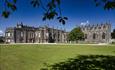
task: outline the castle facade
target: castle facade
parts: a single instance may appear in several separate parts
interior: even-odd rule
[[[67,32],[63,31],[65,30],[54,29],[56,28],[51,28],[47,26],[39,27],[37,28],[24,25],[21,23],[22,24],[17,24],[17,26],[15,27],[10,27],[6,29],[5,34],[5,39],[6,43],[66,43],[67,41]]]
[[[111,39],[111,24],[109,24],[105,23],[107,24],[103,24],[97,25],[99,24],[95,25],[91,25],[81,26],[81,30],[82,30],[84,34],[85,42],[94,43],[109,43]]]
[[[32,27],[24,25],[21,23],[22,24],[17,24],[17,26],[15,27],[10,27],[6,28],[5,35],[5,42],[8,43],[69,43],[68,38],[67,39],[68,32],[67,32],[64,30],[57,29],[48,27],[49,26],[36,27]],[[82,31],[84,34],[84,42],[91,43],[109,43],[111,39],[111,24],[101,24],[99,25],[90,25],[82,26],[80,27]]]

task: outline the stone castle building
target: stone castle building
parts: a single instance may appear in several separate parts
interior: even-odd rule
[[[81,30],[83,31],[85,38],[85,42],[94,43],[109,43],[111,39],[111,24],[109,24],[105,23],[107,24],[103,24],[97,25],[99,24],[95,25],[91,25],[81,26]]]
[[[39,27],[37,28],[24,25],[21,23],[22,24],[17,24],[17,26],[16,27],[12,27],[6,28],[5,35],[5,39],[6,43],[66,43],[67,41],[67,32],[66,31],[53,28],[51,28],[47,26]]]
[[[8,43],[68,43],[68,39],[67,38],[68,32],[64,31],[66,30],[61,30],[53,28],[47,27],[49,26],[37,27],[32,27],[24,25],[21,23],[22,24],[17,24],[17,26],[16,27],[12,27],[6,28],[5,35],[5,42]],[[81,29],[84,34],[84,42],[91,43],[106,43],[110,42],[111,36],[111,24],[102,24],[100,25],[91,25],[81,26]]]

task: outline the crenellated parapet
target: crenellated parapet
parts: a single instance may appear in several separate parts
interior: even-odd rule
[[[110,28],[111,28],[111,24],[105,23],[107,24],[98,24],[94,25],[88,24],[90,25],[81,26],[81,28],[84,32],[85,30],[88,31],[101,30],[106,30]]]

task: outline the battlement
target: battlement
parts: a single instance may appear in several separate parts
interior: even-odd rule
[[[83,30],[103,30],[106,29],[104,30],[109,29],[111,28],[111,24],[105,23],[107,24],[102,24],[90,25],[81,26],[80,28]]]

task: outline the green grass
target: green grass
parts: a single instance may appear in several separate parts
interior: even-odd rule
[[[65,61],[69,58],[71,58],[75,57],[79,55],[110,55],[115,56],[115,46],[113,45],[96,45],[98,46],[94,45],[0,45],[0,70],[40,70],[40,68],[44,67],[44,65],[45,63],[52,64],[63,61]]]

